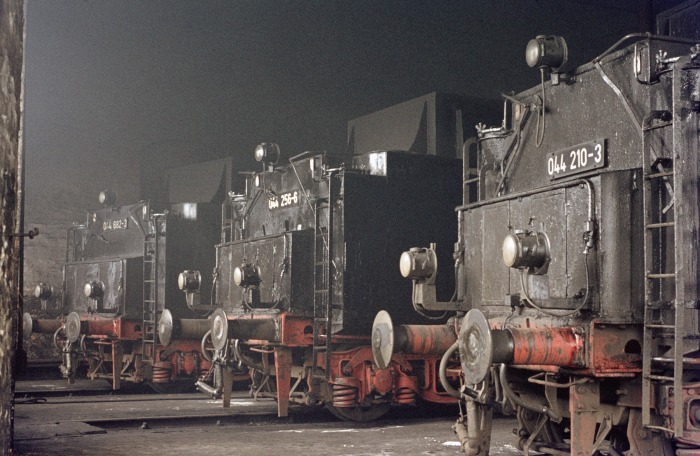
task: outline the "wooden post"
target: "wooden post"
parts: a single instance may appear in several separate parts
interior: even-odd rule
[[[291,386],[291,371],[292,361],[291,350],[287,347],[276,347],[274,351],[275,357],[275,367],[278,402],[278,417],[288,417],[289,397]]]

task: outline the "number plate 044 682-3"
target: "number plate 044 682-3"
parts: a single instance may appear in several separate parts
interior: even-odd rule
[[[551,179],[555,179],[588,171],[594,169],[604,167],[606,162],[605,139],[600,139],[580,144],[569,148],[552,153],[547,154],[546,166],[547,172]]]
[[[117,219],[107,220],[103,222],[102,229],[104,231],[127,230],[129,226],[128,222],[128,218],[121,219]]]

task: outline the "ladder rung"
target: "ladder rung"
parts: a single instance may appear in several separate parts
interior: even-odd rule
[[[653,339],[675,339],[675,334],[669,333],[664,333],[662,334],[658,334],[653,337]]]
[[[675,222],[660,222],[662,223],[657,223],[647,224],[646,227],[648,229],[653,229],[671,227],[675,226]]]
[[[327,349],[326,345],[321,345],[323,346],[313,346],[313,351],[320,352],[325,352]]]
[[[647,328],[654,329],[669,329],[674,330],[676,326],[672,325],[654,324],[649,324],[644,326]]]
[[[671,120],[667,120],[659,118],[655,119],[660,121],[655,123],[653,122],[647,125],[643,126],[642,130],[645,132],[649,131],[668,127],[673,125],[673,121]],[[669,115],[671,114],[666,111],[664,112],[668,113]],[[645,125],[647,120],[648,119],[645,119]]]
[[[647,303],[647,308],[649,309],[656,310],[665,308],[670,309],[672,308],[673,302],[671,301],[651,301]]]
[[[660,178],[673,176],[674,172],[662,172],[658,173],[648,174],[644,177],[649,180],[654,179]]]
[[[672,377],[656,375],[649,375],[645,377],[649,380],[656,381],[664,381],[673,382],[674,378]]]
[[[675,363],[675,360],[671,358],[662,357],[652,358],[652,362],[663,363],[671,364]],[[685,364],[689,364],[698,365],[700,364],[700,358],[688,358],[684,357],[681,361]]]
[[[658,279],[673,278],[677,275],[674,273],[651,273],[646,275],[647,279]]]
[[[671,358],[657,357],[653,358],[652,357],[652,362],[657,363],[664,363],[671,364],[675,363],[675,360]]]

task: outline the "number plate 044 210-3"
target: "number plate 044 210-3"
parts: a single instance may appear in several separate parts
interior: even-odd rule
[[[548,154],[546,161],[546,170],[551,179],[555,179],[588,171],[594,169],[604,167],[606,163],[605,139],[599,139],[580,144],[563,150]]]

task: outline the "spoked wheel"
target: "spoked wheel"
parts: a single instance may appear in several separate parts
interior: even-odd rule
[[[187,379],[185,380],[177,380],[164,383],[147,382],[147,384],[151,389],[160,394],[180,394],[195,391],[195,382],[191,379]]]
[[[375,404],[368,406],[364,406],[358,405],[354,407],[335,407],[327,403],[326,406],[331,413],[340,419],[345,421],[362,422],[369,422],[380,418],[390,411],[390,404]]]

